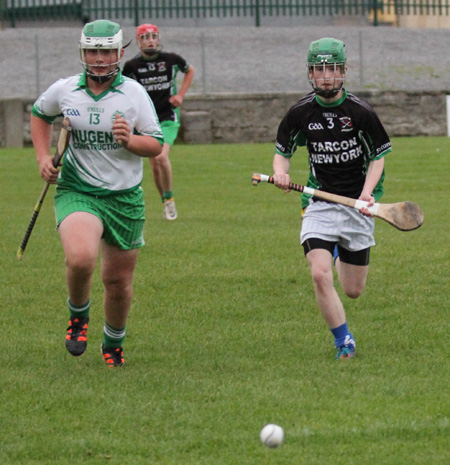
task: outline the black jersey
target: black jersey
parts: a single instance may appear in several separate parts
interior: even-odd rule
[[[170,104],[169,98],[177,93],[176,86],[176,76],[179,71],[186,73],[189,68],[189,64],[180,56],[174,53],[170,53],[161,51],[155,59],[150,60],[146,59],[140,54],[125,63],[122,74],[136,80],[146,89],[154,104],[159,120],[164,121],[168,120],[179,121],[179,111]]]
[[[370,104],[350,93],[344,92],[343,98],[327,106],[318,99],[314,93],[308,94],[291,107],[281,122],[277,132],[276,153],[290,159],[298,146],[306,146],[309,153],[310,175],[308,181],[308,186],[336,194],[358,199],[362,191],[369,162],[381,158],[391,151],[391,144],[388,136],[378,117]],[[382,184],[384,177],[384,173],[373,194],[377,201],[383,193]]]

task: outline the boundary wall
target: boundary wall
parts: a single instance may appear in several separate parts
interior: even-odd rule
[[[189,144],[274,142],[278,126],[286,111],[305,93],[285,93],[239,94],[228,93],[203,95],[187,95],[181,108],[181,128],[177,141]],[[368,101],[375,109],[390,136],[447,136],[447,94],[443,91],[416,92],[412,91],[365,91],[356,94]],[[32,146],[29,122],[33,101],[17,99],[0,100],[0,147],[25,147]],[[55,123],[53,141],[56,145],[60,124]]]

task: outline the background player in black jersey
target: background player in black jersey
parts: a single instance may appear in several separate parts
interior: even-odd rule
[[[176,139],[180,125],[179,108],[192,82],[195,70],[179,55],[162,51],[161,46],[159,29],[153,24],[143,24],[136,29],[136,40],[141,53],[134,58],[126,62],[123,69],[123,74],[136,80],[146,89],[154,104],[164,136],[164,144],[162,152],[158,157],[150,159],[155,183],[164,204],[164,217],[169,220],[175,220],[177,216],[172,187],[172,169],[169,157],[170,149]],[[185,73],[181,87],[177,92],[176,76],[179,71]]]
[[[342,87],[347,73],[345,44],[341,41],[330,37],[311,42],[307,57],[307,74],[314,91],[305,96],[289,109],[279,126],[273,164],[274,182],[279,188],[288,190],[290,159],[298,146],[306,146],[309,154],[310,173],[307,186],[366,201],[371,205],[380,198],[383,192],[384,166],[384,156],[391,151],[391,142],[372,106],[348,92]],[[365,287],[368,271],[370,247],[374,245],[374,220],[367,207],[357,211],[348,207],[312,199],[304,195],[303,202],[304,213],[300,237],[312,275],[317,302],[324,319],[334,336],[338,359],[349,358],[356,354],[355,341],[349,330],[343,305],[334,286],[332,260],[334,252],[339,280],[345,294],[351,298],[357,298]]]

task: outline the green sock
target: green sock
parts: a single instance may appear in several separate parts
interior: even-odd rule
[[[170,191],[165,191],[163,192],[162,201],[164,204],[164,200],[171,200],[173,197],[173,192],[172,190]]]
[[[126,335],[126,328],[118,329],[112,327],[105,322],[103,333],[103,342],[106,347],[111,347],[115,348],[117,347],[121,347]]]
[[[67,303],[70,313],[71,316],[77,316],[83,318],[88,318],[89,316],[90,304],[90,300],[88,300],[85,304],[81,306],[77,306],[73,304],[68,297],[67,302]]]

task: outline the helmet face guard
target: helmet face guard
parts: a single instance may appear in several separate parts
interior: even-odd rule
[[[311,43],[308,51],[307,62],[307,68],[308,80],[316,94],[325,98],[331,98],[337,95],[342,88],[346,77],[346,51],[344,42],[331,38],[324,38]],[[333,81],[333,85],[331,89],[324,89],[319,86],[317,77],[314,77],[319,73],[323,76],[319,81]],[[324,79],[327,72],[334,77]]]
[[[85,70],[87,76],[95,81],[100,83],[105,82],[114,77],[119,71],[120,64],[123,46],[123,39],[122,32],[118,24],[107,20],[99,20],[86,24],[82,32],[80,42],[80,60]],[[86,63],[86,50],[96,50],[99,55],[103,52],[117,50],[117,55],[114,61],[99,65]],[[93,67],[98,70],[102,68],[107,71],[103,74],[98,74],[92,71]]]
[[[154,25],[150,24],[144,24],[139,26],[136,30],[136,40],[141,52],[150,57],[157,55],[161,51],[162,47],[160,41],[160,33],[158,27]],[[150,40],[156,43],[154,47],[146,46],[146,41]]]

